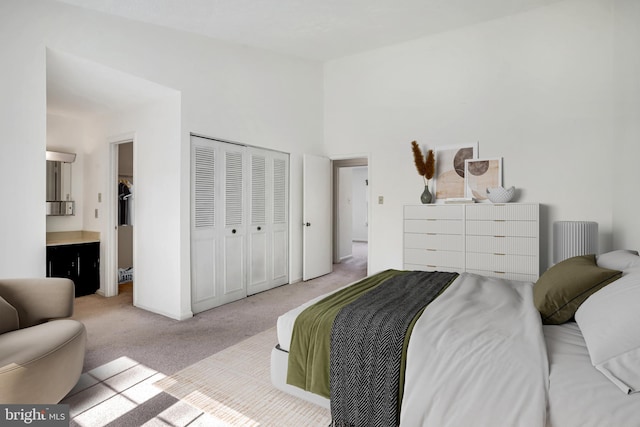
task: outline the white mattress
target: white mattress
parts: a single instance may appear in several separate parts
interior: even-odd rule
[[[547,325],[543,327],[548,352],[550,375],[548,418],[548,427],[599,427],[603,426],[632,427],[640,427],[640,394],[626,395],[592,365],[586,345],[577,323],[572,322],[557,326]]]

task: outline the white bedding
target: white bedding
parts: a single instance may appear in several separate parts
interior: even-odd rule
[[[408,349],[404,397],[401,412],[401,425],[406,426],[510,426],[544,427],[546,418],[547,360],[539,313],[532,304],[532,284],[485,277],[463,273],[442,295],[432,302],[415,325]],[[280,348],[288,351],[295,317],[310,304],[324,298],[320,296],[278,318],[277,330]]]
[[[454,284],[429,306],[415,326],[408,350],[404,399],[401,414],[401,426],[540,426],[555,427],[599,427],[603,426],[632,427],[640,426],[640,393],[626,395],[593,366],[582,334],[577,324],[572,322],[561,325],[540,325],[540,318],[531,301],[531,284],[462,274]],[[307,307],[327,295],[315,298],[278,318],[277,330],[280,347],[288,352],[295,318]],[[274,349],[277,355],[287,354]]]
[[[463,273],[452,286],[427,308],[416,324],[409,343],[407,358],[405,392],[401,412],[401,426],[524,426],[529,427],[544,426],[546,418],[547,360],[539,314],[532,302],[532,284],[485,277]]]
[[[603,426],[632,427],[640,426],[640,394],[626,395],[593,366],[582,334],[577,324],[572,322],[561,325],[545,325],[543,328],[549,355],[550,376],[548,422],[549,427],[599,427]]]

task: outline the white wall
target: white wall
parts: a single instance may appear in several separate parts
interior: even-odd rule
[[[615,92],[613,139],[615,143],[612,148],[613,160],[613,184],[609,190],[613,197],[613,210],[614,226],[613,240],[615,248],[627,248],[640,250],[640,228],[639,224],[640,200],[638,193],[640,178],[638,171],[638,161],[640,157],[640,2],[633,0],[615,0],[614,5],[615,18],[614,25],[614,88]]]
[[[325,142],[330,157],[353,152],[369,152],[369,177],[374,204],[370,210],[370,271],[402,267],[402,205],[418,203],[424,184],[413,165],[410,144],[413,139],[429,147],[478,141],[480,157],[504,157],[504,184],[519,187],[521,201],[542,203],[541,244],[543,261],[550,262],[551,222],[558,220],[593,220],[600,223],[600,251],[611,248],[612,218],[612,76],[612,14],[610,0],[569,0],[528,12],[409,42],[328,62],[325,66]],[[384,196],[384,205],[377,204],[378,196]]]
[[[424,185],[413,169],[409,142],[415,139],[429,147],[479,141],[481,157],[504,156],[504,183],[521,189],[520,201],[543,203],[542,239],[543,257],[550,261],[551,223],[556,220],[594,220],[600,222],[600,249],[640,246],[640,232],[633,212],[637,212],[635,160],[639,157],[638,20],[638,3],[633,0],[569,0],[525,13],[329,62],[323,68],[318,64],[108,16],[52,2],[4,0],[0,3],[0,52],[7,67],[0,68],[0,197],[18,208],[0,211],[0,274],[4,276],[45,276],[45,250],[46,46],[176,89],[181,95],[179,136],[161,146],[173,155],[160,157],[171,169],[179,195],[177,211],[170,212],[171,230],[163,243],[175,249],[167,277],[159,277],[154,292],[166,296],[153,302],[174,317],[183,316],[189,292],[189,131],[291,153],[291,224],[301,224],[302,153],[339,157],[360,153],[369,153],[369,177],[374,203],[370,208],[370,271],[401,266],[402,205],[417,202]],[[96,192],[106,187],[107,157],[92,153],[105,143],[100,123],[86,135],[88,147],[84,157],[86,176],[83,229],[103,230],[106,225],[93,218]],[[301,278],[301,227],[291,227],[291,281]],[[10,184],[19,178],[21,191]],[[384,205],[377,204],[378,195],[384,196]],[[153,175],[153,164],[145,167]]]
[[[98,208],[101,213],[97,220],[88,215],[87,226],[101,231],[105,237],[110,231],[108,205],[97,203],[97,193],[110,194],[110,162],[105,160],[111,157],[111,143],[120,140],[122,136],[134,134],[134,210],[133,227],[135,276],[134,305],[171,317],[184,318],[191,316],[191,299],[186,295],[182,295],[180,286],[181,268],[180,226],[181,216],[180,196],[181,172],[180,163],[175,160],[180,158],[180,145],[175,142],[180,140],[180,94],[175,95],[139,108],[120,112],[100,118],[100,127],[104,133],[93,146],[86,147],[85,159],[94,166],[85,173],[93,179],[87,180],[86,200],[95,200],[93,208]],[[110,248],[102,246],[102,260],[111,256]],[[109,277],[105,270],[107,263],[102,262],[103,278]]]
[[[45,237],[46,227],[45,182],[46,121],[45,62],[44,49],[39,42],[39,37],[28,31],[24,31],[24,21],[18,17],[25,15],[27,7],[16,2],[0,2],[0,50],[4,66],[0,68],[0,180],[0,197],[4,200],[11,200],[13,209],[1,209],[0,216],[0,274],[5,277],[45,276]],[[16,17],[13,12],[15,8],[24,9]],[[19,180],[19,187],[11,184]]]
[[[0,49],[4,63],[12,65],[0,69],[0,180],[5,183],[18,176],[23,177],[23,192],[18,192],[13,201],[21,208],[0,213],[0,275],[5,276],[43,276],[45,272],[45,202],[46,96],[45,52],[47,47],[145,79],[180,92],[181,100],[179,113],[180,131],[158,145],[138,146],[137,159],[148,158],[147,164],[137,163],[136,184],[150,199],[147,211],[141,209],[136,215],[151,215],[150,219],[138,221],[154,229],[136,231],[137,252],[143,251],[163,268],[151,273],[140,258],[135,260],[138,278],[147,269],[154,284],[153,310],[177,318],[184,317],[190,290],[189,217],[189,132],[197,133],[291,153],[291,224],[301,224],[301,187],[294,184],[301,181],[301,153],[323,154],[322,68],[320,64],[217,41],[195,35],[143,24],[48,1],[3,0],[0,4]],[[94,196],[108,186],[108,160],[98,123],[89,137],[85,157],[85,195],[83,225],[86,230],[105,231],[104,215],[93,219],[94,208],[100,208]],[[301,239],[302,227],[291,227],[291,281],[302,277]],[[165,192],[165,183],[175,197],[174,204],[165,215],[157,216],[161,198],[152,192]],[[1,195],[6,201],[15,190],[3,183]],[[155,179],[161,168],[170,172],[164,180]],[[166,248],[168,252],[163,256],[153,257]]]

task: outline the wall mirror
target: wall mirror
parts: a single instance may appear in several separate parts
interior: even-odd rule
[[[74,215],[75,211],[75,205],[73,201],[72,190],[72,163],[75,159],[76,155],[72,153],[64,153],[51,151],[47,151],[46,172],[46,193],[47,215],[59,216],[62,215]]]

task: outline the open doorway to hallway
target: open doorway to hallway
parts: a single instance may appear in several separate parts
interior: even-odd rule
[[[368,183],[368,158],[363,158],[333,160],[334,198],[334,254],[333,259],[334,263],[345,264],[345,267],[362,268],[367,272],[368,255],[369,198]]]

